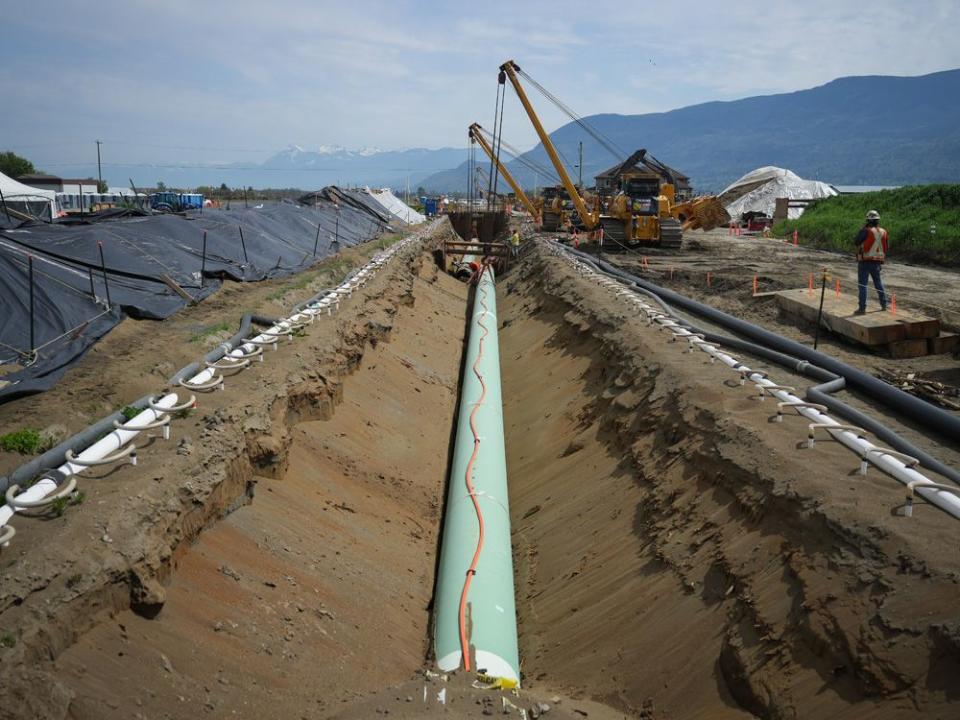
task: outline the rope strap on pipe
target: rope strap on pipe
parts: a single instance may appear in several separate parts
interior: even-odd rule
[[[129,459],[131,464],[135,464],[136,444],[129,443],[112,454],[97,460],[82,460],[76,457],[72,450],[65,451],[65,462],[82,467],[93,467],[107,465],[125,459]]]
[[[157,398],[153,396],[149,396],[147,403],[148,407],[158,413],[174,413],[196,408],[196,395],[191,395],[189,399],[184,403],[179,405],[174,405],[167,407],[161,406],[157,404]]]
[[[224,379],[223,375],[214,375],[212,379],[205,383],[193,383],[182,379],[178,381],[179,385],[185,388],[202,392],[211,391],[219,387],[222,387],[224,383]]]
[[[225,371],[239,371],[249,366],[250,362],[250,358],[244,358],[225,356],[219,360],[212,362],[204,360],[204,363],[207,368]]]
[[[478,352],[471,369],[481,386],[481,394],[474,404],[469,417],[469,424],[474,440],[472,453],[466,467],[464,480],[476,513],[478,524],[478,541],[471,562],[467,571],[459,605],[458,621],[462,655],[465,671],[471,671],[471,665],[469,641],[467,628],[466,609],[471,581],[476,574],[476,570],[483,547],[485,531],[483,514],[472,479],[473,467],[479,453],[481,439],[476,424],[476,415],[486,398],[487,387],[479,366],[484,354],[484,342],[490,331],[479,315],[476,323],[482,330],[478,345]],[[479,300],[485,314],[487,310],[485,286],[478,286]]]
[[[62,488],[57,488],[57,492],[40,499],[32,501],[22,501],[17,498],[20,492],[20,486],[15,484],[9,487],[5,494],[5,498],[6,504],[13,508],[21,510],[37,509],[43,507],[53,504],[59,500],[67,497],[75,491],[77,484],[76,476],[71,476],[66,482]]]
[[[819,428],[832,433],[834,431],[847,431],[856,433],[860,437],[865,437],[866,431],[862,428],[854,425],[833,423],[810,423],[808,426],[808,434],[807,447],[813,447],[815,439],[815,430]]]

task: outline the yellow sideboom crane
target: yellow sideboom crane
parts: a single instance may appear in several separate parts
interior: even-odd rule
[[[557,152],[531,104],[520,82],[517,73],[520,69],[513,60],[509,60],[500,66],[499,83],[503,84],[509,79],[553,165],[563,185],[579,216],[584,228],[589,231],[596,229],[599,225],[599,215],[590,211],[568,174]]]
[[[483,135],[483,128],[477,123],[473,123],[468,130],[469,138],[477,143],[512,189],[518,199],[524,206],[534,219],[538,226],[540,222],[539,213],[537,209],[505,167],[502,165]]]

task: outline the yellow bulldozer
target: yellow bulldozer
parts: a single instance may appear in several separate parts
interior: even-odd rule
[[[642,148],[625,160],[612,174],[621,178],[619,191],[604,202],[599,216],[605,239],[628,245],[655,245],[666,248],[680,248],[683,232],[690,229],[712,229],[730,220],[716,196],[704,196],[681,202],[676,201],[676,179],[672,170]],[[653,172],[635,175],[630,172],[640,162]]]

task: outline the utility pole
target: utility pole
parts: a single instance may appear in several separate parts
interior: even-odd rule
[[[98,193],[102,184],[101,158],[100,147],[103,141],[96,140],[97,149],[98,167]]]

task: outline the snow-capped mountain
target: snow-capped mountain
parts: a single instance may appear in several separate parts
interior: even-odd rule
[[[413,191],[421,179],[437,171],[459,163],[466,158],[466,150],[457,148],[391,150],[385,151],[375,147],[349,149],[339,145],[321,145],[315,149],[306,149],[297,145],[290,145],[269,158],[260,165],[261,186],[311,188],[326,184],[365,184],[377,186],[405,187],[408,181]]]
[[[198,167],[189,158],[179,159],[175,165],[146,163],[125,166],[115,179],[110,168],[105,171],[105,181],[125,186],[130,177],[138,186],[155,187],[160,180],[170,187],[189,188],[207,185],[217,187],[222,183],[234,187],[319,189],[327,185],[388,187],[415,192],[423,179],[439,171],[458,165],[468,157],[466,148],[414,149],[387,151],[374,147],[348,149],[338,145],[322,145],[312,150],[292,144],[272,155],[262,163],[246,162],[209,163]],[[96,177],[97,169],[95,164],[77,171]]]

